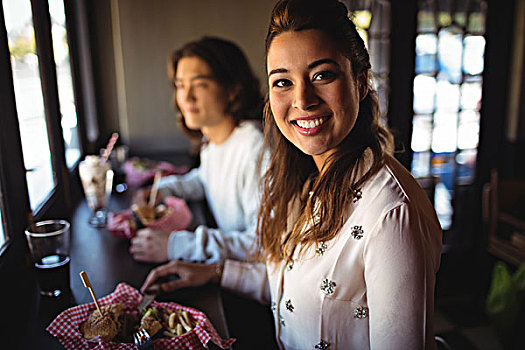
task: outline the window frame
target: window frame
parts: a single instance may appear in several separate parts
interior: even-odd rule
[[[4,232],[9,236],[1,250],[2,255],[6,255],[11,245],[16,247],[22,235],[17,233],[22,232],[28,220],[27,214],[30,210],[25,171],[16,106],[12,72],[10,61],[10,54],[8,46],[7,31],[4,24],[0,28],[0,72],[5,78],[0,80],[0,102],[3,107],[3,116],[0,120],[0,208],[2,212]],[[3,7],[0,7],[0,23],[5,24]]]
[[[4,272],[4,265],[10,265],[27,253],[27,245],[23,231],[32,220],[37,221],[53,218],[69,219],[75,204],[81,199],[82,193],[78,179],[78,162],[72,168],[68,168],[66,163],[57,80],[57,74],[52,43],[51,24],[48,0],[30,0],[35,36],[36,50],[39,62],[39,73],[41,81],[45,116],[51,156],[51,161],[55,185],[46,198],[32,213],[30,205],[23,157],[10,58],[3,6],[0,6],[0,73],[7,78],[0,81],[0,101],[3,107],[3,116],[0,120],[0,207],[2,213],[4,232],[8,236],[6,242],[0,249],[0,272]],[[68,44],[70,49],[70,62],[76,108],[81,157],[93,147],[93,143],[88,141],[86,127],[98,137],[99,133],[96,113],[88,113],[96,110],[95,101],[88,96],[94,96],[94,86],[92,76],[91,61],[85,9],[81,0],[64,0]]]
[[[63,200],[67,209],[71,206],[71,200],[69,194],[65,189],[69,188],[69,178],[67,174],[67,167],[65,159],[65,147],[63,139],[63,131],[61,125],[61,117],[58,91],[56,67],[54,60],[54,55],[51,30],[51,22],[48,4],[48,1],[39,1],[31,0],[31,5],[33,16],[33,23],[35,30],[35,38],[37,55],[39,59],[39,67],[44,105],[44,111],[51,155],[51,161],[55,186],[45,201],[37,208],[35,217],[39,215],[41,211],[45,211],[46,205],[48,203],[56,197],[60,203]]]

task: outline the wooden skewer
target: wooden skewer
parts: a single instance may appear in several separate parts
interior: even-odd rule
[[[100,314],[102,315],[102,312],[99,304],[97,299],[95,295],[92,287],[87,274],[85,271],[81,271],[80,274],[80,276],[82,280],[85,287],[89,290],[93,300]]]
[[[155,175],[154,181],[152,187],[150,195],[148,207],[154,207],[155,205],[156,198],[158,191],[158,183],[162,175],[161,171],[157,171]]]

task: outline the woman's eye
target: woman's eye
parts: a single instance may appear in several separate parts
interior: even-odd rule
[[[333,80],[337,75],[336,73],[329,71],[323,71],[315,74],[314,75],[312,79],[312,81],[320,81]]]
[[[280,79],[273,82],[272,86],[281,88],[283,87],[290,86],[291,84],[291,82],[289,80],[285,79]]]

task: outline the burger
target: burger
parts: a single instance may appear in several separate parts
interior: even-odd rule
[[[88,319],[80,325],[80,330],[86,339],[91,339],[97,336],[101,336],[104,340],[108,341],[114,339],[117,335],[121,327],[121,324],[118,319],[124,314],[124,309],[123,304],[118,303],[100,307],[100,311],[97,309],[89,315]]]

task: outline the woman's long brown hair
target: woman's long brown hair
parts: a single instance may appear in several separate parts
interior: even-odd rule
[[[368,52],[352,21],[348,17],[348,12],[345,5],[336,0],[280,0],[273,9],[266,39],[266,55],[274,38],[281,33],[309,29],[318,29],[328,35],[338,46],[341,51],[351,62],[355,78],[368,85],[368,93],[360,102],[358,116],[354,127],[338,147],[336,152],[327,160],[320,174],[311,156],[304,154],[284,137],[277,127],[267,99],[264,110],[265,145],[271,149],[270,165],[263,179],[263,196],[259,213],[257,239],[261,259],[266,259],[271,262],[290,261],[296,247],[301,247],[299,253],[316,243],[329,241],[334,238],[343,226],[345,219],[344,213],[353,197],[353,191],[357,190],[381,168],[385,153],[392,153],[393,141],[390,132],[379,123],[380,114],[377,96],[368,79],[371,66]],[[300,200],[302,211],[292,230],[287,232],[288,207],[291,200]],[[362,160],[367,149],[371,151],[373,160],[372,165],[362,177],[356,178],[355,170]],[[311,179],[311,196],[300,196],[308,179]]]

